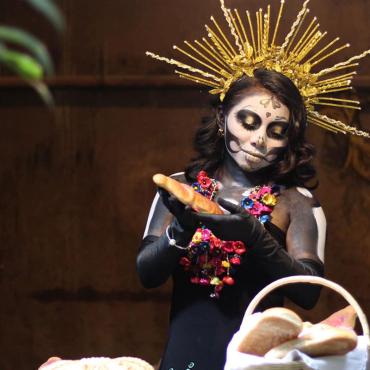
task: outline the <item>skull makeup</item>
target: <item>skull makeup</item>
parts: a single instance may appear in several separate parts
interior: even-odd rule
[[[289,109],[275,97],[272,93],[265,90],[259,90],[247,95],[234,106],[225,117],[225,142],[228,153],[240,167],[245,171],[251,172],[259,170],[272,164],[276,159],[279,153],[286,147],[288,140],[287,136],[290,116]]]

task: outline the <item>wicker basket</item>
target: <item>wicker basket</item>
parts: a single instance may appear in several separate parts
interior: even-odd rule
[[[319,277],[298,275],[277,280],[268,285],[257,294],[247,307],[243,320],[242,327],[247,322],[262,299],[272,291],[284,285],[296,283],[305,283],[325,286],[335,291],[339,294],[353,307],[356,312],[363,330],[363,339],[365,348],[363,361],[364,365],[362,369],[366,368],[367,359],[370,347],[369,326],[365,314],[353,296],[346,290],[338,284],[326,279]],[[263,358],[257,358],[257,356],[246,355],[241,353],[236,353],[240,358],[235,358],[230,362],[231,351],[235,351],[235,347],[232,342],[228,346],[228,358],[225,366],[225,370],[285,370],[311,370],[312,368],[302,361],[292,361],[288,362],[283,360],[270,361]],[[347,370],[358,370],[360,369],[349,368],[341,366]],[[248,358],[260,361],[252,361],[248,364]],[[246,361],[245,366],[241,364],[241,360]],[[344,364],[345,356],[341,356]],[[329,356],[338,358],[340,356]]]

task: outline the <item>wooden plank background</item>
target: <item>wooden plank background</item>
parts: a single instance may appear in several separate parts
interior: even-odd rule
[[[57,75],[50,81],[57,105],[53,113],[47,110],[32,91],[3,71],[0,80],[0,339],[1,352],[0,369],[6,370],[35,368],[49,356],[58,355],[69,359],[87,356],[139,356],[155,364],[159,359],[165,342],[171,283],[150,292],[140,288],[135,269],[136,253],[144,228],[148,210],[155,190],[150,177],[156,172],[171,173],[183,169],[192,155],[192,137],[201,117],[207,113],[208,93],[173,77],[170,67],[145,57],[144,52],[148,50],[172,56],[170,45],[203,36],[203,24],[209,22],[209,14],[222,18],[216,0],[152,0],[130,1],[64,0],[59,2],[67,20],[67,31],[60,38],[45,21],[20,0],[3,0],[0,4],[0,22],[25,27],[41,37],[48,43],[57,61]],[[369,172],[369,142],[328,133],[311,126],[307,135],[316,146],[320,186],[316,192],[325,210],[328,223],[328,240],[326,252],[327,277],[341,284],[354,294],[369,316],[370,312],[370,263],[369,176],[358,170],[358,162]],[[351,53],[358,53],[370,46],[369,26],[370,2],[365,0],[346,1],[342,0],[311,1],[312,14],[318,15],[323,30],[328,30],[330,40],[340,32],[343,42],[351,41]],[[355,120],[370,131],[370,57],[360,65],[361,77],[354,81],[364,109]],[[317,320],[345,304],[334,294],[324,290],[320,303],[314,311],[303,313],[308,319]],[[254,10],[268,2],[253,0],[228,0],[229,6]],[[282,28],[287,30],[302,1],[290,0]],[[331,111],[339,117],[346,117],[349,112]],[[345,170],[346,160],[357,153],[358,161],[349,160]]]

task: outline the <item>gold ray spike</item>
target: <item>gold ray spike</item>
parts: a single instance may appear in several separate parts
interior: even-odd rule
[[[348,105],[344,104],[340,104],[324,102],[317,101],[313,104],[317,105],[328,106],[332,106],[336,107],[345,108],[361,110],[361,107]]]
[[[318,113],[314,111],[315,112],[310,112],[306,118],[316,124],[328,127],[329,128],[330,128],[336,132],[338,132],[347,133],[344,127],[343,126],[338,124],[337,122],[341,122],[339,121],[330,123],[327,119],[323,118],[326,117],[320,114],[315,115],[314,113]]]
[[[245,49],[243,45],[243,39],[240,31],[233,15],[232,14],[230,9],[228,9],[228,13],[232,24],[233,25],[233,34],[235,39],[236,40],[238,40],[237,44],[239,48],[240,52],[241,56],[242,55],[245,53]],[[235,33],[236,31],[236,34],[234,34]]]
[[[258,25],[259,25],[258,31],[259,37],[259,43],[260,47],[259,48],[259,52],[262,53],[263,35],[263,21],[262,8],[260,8],[258,12],[258,17],[259,21]]]
[[[361,103],[357,100],[345,99],[340,98],[326,97],[320,97],[317,99],[322,100],[339,101],[344,102],[356,104],[360,104]]]
[[[186,79],[191,80],[197,83],[202,83],[208,86],[218,88],[219,86],[219,85],[209,80],[204,79],[193,75],[187,74],[187,73],[175,70],[175,73],[179,75],[181,78],[185,78]]]
[[[339,67],[345,66],[356,60],[357,60],[361,59],[370,54],[370,49],[365,51],[362,54],[349,58],[347,61],[335,64],[333,67],[330,67],[319,72],[318,74],[321,75],[327,73],[328,73],[333,70],[338,68]]]
[[[299,54],[297,57],[296,61],[299,62],[301,62],[311,51],[321,40],[325,35],[326,34],[323,34],[319,31],[318,30],[314,36],[313,36],[311,40]]]
[[[308,9],[304,12],[302,17],[299,23],[298,24],[296,29],[285,51],[287,53],[288,53],[293,44],[293,43],[299,32],[301,28],[305,21],[307,15],[309,14],[310,10]]]
[[[185,55],[192,59],[198,63],[213,71],[220,75],[223,75],[223,73],[220,73],[222,72],[218,70],[204,62],[192,55],[182,49],[176,45],[173,46],[174,49],[179,51]]]
[[[350,43],[349,45],[348,43],[338,48],[327,54],[321,58],[312,63],[311,66],[313,67],[329,57],[333,55],[346,48],[350,47]]]
[[[267,51],[269,39],[269,32],[270,14],[270,6],[269,4],[267,12],[264,16],[264,25],[263,40],[262,45],[263,53],[265,54]]]
[[[231,70],[228,64],[222,59],[221,58],[222,56],[209,44],[208,46],[207,41],[204,37],[202,40],[207,44],[208,48],[203,45],[202,43],[197,40],[194,40],[194,43],[198,45],[200,47],[206,52],[213,58],[221,64],[227,71],[231,72]]]
[[[335,43],[341,39],[338,37],[336,38],[320,50],[314,55],[307,60],[306,63],[309,63],[320,55],[326,50],[331,47]]]
[[[327,34],[327,32],[321,33],[321,31],[317,31],[315,35],[314,34],[312,38],[306,45],[299,53],[297,57],[297,61],[300,62],[314,49]],[[307,61],[303,62],[307,65],[312,65]]]
[[[211,64],[215,67],[221,70],[223,69],[221,65],[220,65],[214,61],[210,59],[193,46],[191,43],[185,40],[184,43],[195,52]]]
[[[332,124],[327,123],[327,122],[322,120],[316,119],[308,115],[307,120],[310,123],[312,123],[332,132],[336,133],[340,132],[344,134],[348,133],[344,130],[337,127]]]
[[[351,83],[352,78],[343,78],[345,79],[340,79],[329,82],[325,84],[319,85],[315,85],[315,88],[319,90],[319,93],[321,90],[325,90],[339,87],[344,86],[349,86]]]
[[[211,16],[211,20],[214,24],[216,27],[218,31],[222,37],[226,42],[231,51],[231,54],[234,58],[234,56],[239,55],[237,53],[224,33],[213,16]]]
[[[315,95],[320,95],[327,94],[335,92],[345,91],[352,90],[352,87],[350,86],[346,87],[338,88],[337,89],[325,90],[321,91],[317,94]]]
[[[271,44],[272,48],[274,46],[277,33],[277,32],[279,28],[280,23],[282,16],[285,0],[281,0],[279,12],[277,19]]]
[[[282,46],[281,47],[281,54],[285,53],[286,54],[287,53],[285,49],[289,43],[291,38],[295,31],[298,25],[300,24],[302,16],[306,13],[307,7],[309,0],[306,0],[303,5],[302,9],[301,10],[298,14],[295,22],[293,23],[290,31],[286,37],[284,42]]]
[[[254,34],[252,23],[249,11],[246,11],[248,22],[250,29],[253,45],[254,54],[256,55],[257,51],[255,39]]]
[[[307,6],[309,0],[302,0],[303,4],[291,26],[281,45],[277,44],[278,33],[283,15],[285,0],[280,0],[280,6],[275,25],[272,29],[270,4],[265,13],[260,8],[256,13],[255,25],[248,10],[246,13],[249,30],[245,26],[237,8],[232,11],[225,6],[226,0],[220,0],[221,8],[227,24],[223,29],[213,16],[210,18],[215,27],[210,28],[206,24],[207,38],[201,37],[202,43],[197,40],[193,42],[185,41],[187,48],[183,49],[174,46],[181,54],[195,62],[193,66],[178,60],[166,58],[150,52],[145,53],[150,57],[176,66],[181,70],[176,70],[176,74],[180,77],[211,87],[210,94],[218,94],[221,102],[234,82],[242,76],[248,76],[253,78],[253,73],[256,68],[263,68],[280,72],[292,81],[300,92],[307,111],[308,121],[334,132],[343,132],[366,137],[370,135],[353,127],[319,114],[314,106],[329,106],[352,109],[360,109],[360,103],[356,100],[341,98],[336,94],[345,91],[352,90],[351,82],[356,72],[350,69],[358,66],[358,61],[370,54],[370,50],[365,51],[344,61],[327,68],[312,72],[313,67],[317,68],[320,63],[331,58],[331,57],[350,45],[332,48],[339,38],[334,39],[323,47],[317,47],[328,32],[320,32],[319,23],[314,16],[306,27],[309,10]]]
[[[259,23],[260,23],[259,13],[257,10],[256,15],[256,25],[257,41],[257,48],[256,55],[260,55],[260,27]]]
[[[334,67],[329,68],[325,70],[325,73],[322,73],[323,71],[318,72],[316,75],[320,77],[326,75],[326,74],[330,74],[336,72],[340,70],[346,69],[358,66],[360,64],[358,63],[355,63],[351,64],[345,65],[338,67],[334,68]]]
[[[229,27],[231,33],[234,38],[236,46],[238,47],[240,53],[243,54],[244,51],[239,39],[239,38],[233,24],[232,19],[231,11],[225,7],[224,0],[220,0],[221,8],[223,12],[225,18]]]
[[[315,85],[319,85],[326,84],[330,82],[330,83],[337,80],[345,79],[352,76],[352,77],[358,73],[355,71],[349,73],[337,76],[327,79],[319,81],[316,82]]]
[[[225,59],[225,61],[231,61],[233,58],[234,57],[232,53],[217,35],[208,25],[205,26],[208,33],[208,37],[209,37],[216,47],[224,57]]]
[[[326,85],[317,86],[316,88],[318,91],[317,95],[322,94],[322,92],[326,93],[330,90],[336,89],[340,87],[350,86],[351,82],[350,80],[345,80],[338,82],[330,83]]]
[[[306,56],[321,39],[323,34],[319,31],[316,29],[320,26],[317,24],[311,31],[304,41],[296,51],[292,51],[290,54],[289,59],[291,60],[295,58],[300,61],[301,60]]]
[[[317,112],[314,111],[309,113],[312,115],[310,116],[317,117],[322,120],[324,120],[329,124],[331,124],[339,129],[345,130],[346,132],[360,136],[370,138],[370,134],[366,132],[357,129],[356,127],[344,124],[343,122],[335,120],[325,115],[321,115]]]
[[[243,51],[243,49],[241,45],[239,40],[238,35],[237,35],[232,22],[231,19],[229,9],[226,8],[224,2],[224,0],[220,0],[221,10],[223,11],[224,17],[229,27],[230,32],[233,37],[234,37],[235,43],[238,48],[240,53],[244,52]]]
[[[317,30],[319,26],[319,24],[314,25],[316,21],[317,17],[314,17],[304,33],[299,40],[295,46],[292,51],[292,53],[299,54],[299,53],[310,41]],[[313,29],[310,28],[314,27],[313,28]]]
[[[219,60],[226,65],[227,65],[228,70],[232,70],[231,69],[228,63],[227,63],[229,59],[225,57],[226,53],[222,54],[218,48],[216,46],[216,48],[204,37],[202,37],[202,41],[206,44],[209,49],[210,50],[215,54],[218,59]]]
[[[244,37],[243,43],[247,45],[251,45],[250,44],[246,31],[245,27],[242,21],[238,11],[237,9],[234,9],[234,11],[238,20],[240,27],[243,33]]]
[[[205,77],[207,77],[219,82],[221,81],[221,78],[217,77],[212,74],[205,72],[202,70],[193,67],[173,59],[165,58],[151,52],[146,51],[146,55],[151,57],[160,61],[164,61],[169,64],[175,65],[186,70],[188,70],[192,72],[197,73]]]

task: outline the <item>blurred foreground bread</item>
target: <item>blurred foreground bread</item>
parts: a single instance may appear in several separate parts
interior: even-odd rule
[[[166,190],[175,197],[182,203],[189,206],[197,212],[215,214],[224,214],[218,204],[208,199],[202,195],[198,193],[190,186],[186,184],[181,183],[174,179],[164,175],[160,174],[153,175],[153,180],[156,185]]]
[[[287,353],[295,349],[296,349],[312,357],[335,355],[343,355],[354,349],[357,344],[357,335],[352,329],[342,328],[338,328],[325,324],[317,324],[306,328],[299,334],[298,338],[286,342],[270,350],[265,356],[267,359],[280,359],[286,356]]]
[[[86,358],[78,360],[62,360],[55,358],[49,359],[46,364],[43,365],[39,368],[42,370],[155,370],[150,364],[145,361],[138,358],[130,357],[121,357],[112,359],[104,357],[97,357],[95,358]]]
[[[238,351],[245,353],[262,356],[272,348],[297,337],[300,332],[301,332],[303,323],[299,316],[292,311],[285,308],[275,307],[264,311],[261,315],[256,318],[251,327],[249,327],[238,347]]]

